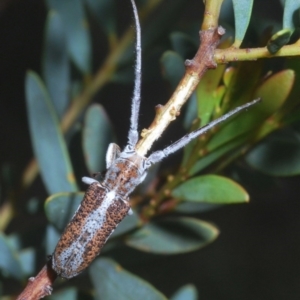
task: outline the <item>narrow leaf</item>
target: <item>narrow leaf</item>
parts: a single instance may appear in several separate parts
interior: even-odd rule
[[[8,275],[13,277],[19,280],[21,280],[23,276],[22,268],[19,260],[16,253],[9,244],[6,237],[1,233],[0,234],[0,269],[3,273],[4,275]]]
[[[193,218],[169,218],[162,220],[149,223],[129,236],[125,241],[126,244],[141,251],[159,254],[176,254],[190,252],[202,248],[216,239],[219,233],[217,229],[209,223]]]
[[[223,89],[219,90],[217,89],[219,85],[225,70],[225,65],[219,65],[215,70],[211,70],[204,75],[198,86],[196,90],[198,103],[198,117],[201,121],[201,127],[207,124],[210,120],[213,112],[216,107],[220,102],[223,96],[225,90]]]
[[[104,109],[101,105],[95,104],[89,107],[85,115],[85,119],[83,131],[83,150],[87,167],[91,174],[97,172],[106,170],[105,160],[105,156],[109,143],[113,142],[113,133],[112,126]]]
[[[231,81],[233,79],[236,77],[237,70],[236,68],[231,66],[232,67],[227,67],[224,72],[223,76],[223,80],[224,84],[227,88],[230,87]]]
[[[55,194],[47,198],[45,204],[45,209],[46,215],[48,219],[58,230],[62,231],[66,226],[71,219],[75,212],[79,206],[84,196],[84,192],[79,192],[75,193],[61,193]]]
[[[211,70],[205,74],[201,81],[196,90],[189,101],[188,107],[186,113],[186,117],[184,121],[185,128],[187,125],[188,120],[194,121],[197,116],[199,121],[198,124],[190,122],[189,125],[189,129],[192,123],[192,130],[196,130],[199,126],[203,126],[207,124],[210,120],[215,109],[217,109],[220,102],[224,94],[225,90],[224,86],[219,86],[222,77],[224,72],[224,66],[218,66],[215,70]],[[190,143],[184,148],[184,152],[183,165],[185,164],[189,157],[197,142],[196,140]],[[192,101],[193,101],[196,96],[196,108]]]
[[[244,203],[249,201],[249,196],[247,192],[240,185],[233,181],[225,177],[214,175],[206,175],[202,176],[199,176],[188,180],[180,185],[171,192],[173,197],[187,201],[198,202],[205,202],[215,204]]]
[[[300,1],[298,0],[285,0],[284,7],[283,24],[283,28],[286,29],[294,29],[296,24],[298,27],[299,25],[299,19]]]
[[[69,52],[75,64],[82,73],[86,74],[90,73],[91,65],[91,42],[90,35],[88,29],[88,22],[85,13],[83,4],[81,0],[46,0],[48,7],[53,10],[58,12],[63,22],[64,27],[67,38]]]
[[[197,97],[195,92],[193,92],[187,104],[186,105],[186,109],[183,122],[183,125],[186,130],[190,129],[193,122],[197,117]],[[184,151],[186,149],[185,147]]]
[[[76,184],[72,168],[66,146],[60,127],[57,116],[48,94],[43,84],[38,75],[31,71],[27,73],[26,80],[26,95],[28,115],[31,137],[35,154],[38,160],[43,178],[49,193],[65,190],[76,190]]]
[[[24,276],[28,276],[34,274],[35,269],[36,255],[36,250],[33,248],[28,248],[19,252],[19,259]]]
[[[189,176],[195,175],[207,167],[211,164],[215,162],[223,156],[237,148],[242,145],[247,141],[248,137],[248,135],[243,135],[225,144],[211,152],[208,153],[203,157],[196,162],[188,171]]]
[[[115,230],[112,234],[110,238],[115,238],[120,236],[133,230],[141,225],[141,221],[137,214],[134,212],[133,214],[128,216],[129,217],[124,218],[120,224]]]
[[[53,252],[59,240],[61,235],[61,231],[58,231],[55,227],[50,224],[48,224],[46,230],[46,253],[47,255],[51,255]]]
[[[101,258],[95,261],[92,265],[89,270],[90,276],[96,292],[95,299],[111,299],[134,300],[167,300],[167,298],[147,282],[123,269],[120,265],[109,259]]]
[[[289,134],[285,132],[282,132],[273,134],[269,137],[268,137],[255,147],[246,157],[247,162],[253,167],[257,169],[266,174],[274,176],[294,176],[300,174],[300,136],[294,132]]]
[[[279,51],[282,47],[288,43],[293,32],[292,30],[288,29],[284,29],[274,34],[268,42],[267,47],[268,51],[272,54],[274,54]]]
[[[258,104],[247,111],[242,113],[230,120],[213,136],[209,142],[207,151],[211,151],[223,144],[256,128],[260,127],[263,122],[280,108],[285,102],[293,86],[295,75],[294,71],[290,70],[284,70],[269,77],[257,88],[253,96],[253,98],[261,97],[262,101]]]
[[[31,138],[35,155],[39,163],[41,174],[49,194],[65,191],[76,191],[77,187],[74,174],[65,142],[60,126],[57,115],[45,87],[37,74],[29,70],[26,77],[26,99]]]
[[[282,123],[285,125],[295,122],[296,123],[299,119],[300,121],[299,107],[300,83],[300,76],[296,75],[293,87],[288,99],[285,104],[284,109],[289,112],[289,113],[284,116],[283,115]],[[288,59],[286,62],[286,67],[290,69],[294,70],[295,74],[300,74],[300,57],[296,57],[292,59]]]
[[[189,284],[180,288],[170,299],[171,300],[197,300],[198,298],[198,294],[197,290],[195,286],[191,284]]]
[[[43,60],[43,76],[53,104],[60,119],[65,111],[68,105],[70,93],[70,77],[69,62],[66,38],[61,18],[57,12],[50,11],[47,18],[46,27]]]
[[[175,211],[183,213],[191,214],[207,212],[213,210],[217,209],[223,206],[224,205],[205,203],[201,202],[193,202],[183,201],[185,202],[181,202],[175,207]]]
[[[244,38],[246,31],[248,27],[252,12],[253,2],[253,0],[232,0],[233,2],[234,13],[235,21],[235,39],[234,46],[238,48],[241,44]]]

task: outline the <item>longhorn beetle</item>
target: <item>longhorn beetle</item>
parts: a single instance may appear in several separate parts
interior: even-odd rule
[[[153,153],[148,157],[141,156],[136,152],[135,148],[138,141],[138,119],[140,103],[141,73],[141,31],[139,22],[137,9],[133,0],[131,0],[134,15],[136,31],[136,54],[135,77],[134,91],[132,101],[130,123],[130,129],[128,135],[128,143],[122,152],[117,144],[109,144],[106,156],[106,163],[107,171],[104,180],[100,182],[92,178],[86,177],[82,178],[83,182],[89,185],[82,202],[64,231],[58,243],[52,256],[52,267],[58,275],[64,278],[72,278],[88,267],[93,260],[98,256],[105,243],[116,227],[131,211],[129,201],[129,196],[133,191],[145,178],[149,167],[167,157],[173,153],[187,145],[190,141],[203,134],[216,125],[226,120],[241,111],[253,105],[259,101],[258,99],[236,108],[228,113],[210,123],[205,126],[187,134],[177,141],[164,149]]]

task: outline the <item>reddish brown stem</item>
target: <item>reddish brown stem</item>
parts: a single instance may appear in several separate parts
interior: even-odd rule
[[[33,277],[29,278],[26,288],[23,291],[17,298],[17,300],[37,300],[42,298],[51,294],[52,290],[52,286],[57,276],[54,270],[52,269],[51,264],[51,260],[49,260],[47,264],[41,270],[36,277]]]

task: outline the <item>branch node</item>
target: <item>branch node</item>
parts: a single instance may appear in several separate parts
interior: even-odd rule
[[[44,295],[47,296],[51,295],[53,290],[52,286],[48,285],[49,286],[45,286],[44,289]]]
[[[221,26],[219,26],[217,30],[217,32],[220,38],[221,37],[226,33],[224,32],[226,32],[224,28]]]

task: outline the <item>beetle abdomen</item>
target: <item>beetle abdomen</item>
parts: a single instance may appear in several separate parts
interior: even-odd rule
[[[75,276],[85,269],[99,254],[106,241],[116,227],[128,213],[130,207],[128,202],[122,199],[113,191],[108,191],[99,183],[93,183],[88,188],[79,208],[66,228],[59,241],[52,257],[52,266],[58,275],[64,278],[70,278]]]

